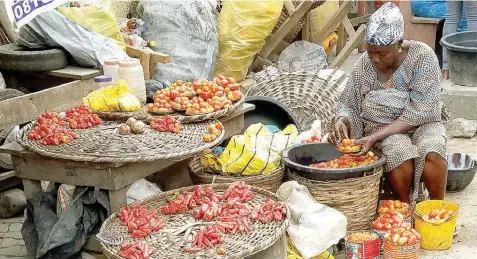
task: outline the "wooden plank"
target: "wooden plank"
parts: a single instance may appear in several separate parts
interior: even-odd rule
[[[343,17],[347,16],[348,12],[351,10],[352,6],[352,2],[348,0],[345,0],[342,5],[340,5],[339,9],[331,18],[325,25],[322,30],[314,32],[311,32],[311,41],[315,43],[320,44],[326,36],[333,32],[336,27],[341,21]]]
[[[150,78],[150,67],[151,55],[150,55],[147,53],[141,53],[140,61],[143,68],[144,78],[145,80],[149,80]]]
[[[145,53],[150,54],[151,58],[152,61],[162,63],[169,63],[171,62],[171,58],[169,55],[153,51],[145,50],[146,49],[141,49],[128,45],[127,44],[126,51],[126,52],[129,56],[134,57],[140,58],[144,52]]]
[[[5,180],[7,179],[15,176],[15,172],[13,171],[9,171],[1,173],[0,174],[0,182]]]
[[[63,111],[74,106],[82,104],[82,98],[93,91],[98,89],[99,85],[94,83],[94,79],[90,79],[86,80],[80,80],[64,84],[37,92],[2,101],[0,103],[0,129],[8,128],[34,120],[41,113],[47,111]]]
[[[422,17],[412,16],[411,21],[414,24],[439,24],[439,23],[441,19],[439,18],[432,18]]]
[[[349,37],[352,37],[355,32],[354,28],[351,23],[348,17],[344,17],[341,22],[341,23],[344,28],[346,32]]]
[[[285,0],[284,2],[284,6],[287,11],[287,12],[289,15],[295,12],[296,10],[296,9],[292,1],[290,0]]]
[[[334,68],[338,67],[343,64],[346,59],[355,48],[363,41],[365,25],[361,25],[353,36],[348,42],[344,48],[339,54],[332,62],[330,65],[330,68]]]
[[[119,211],[123,206],[127,205],[127,201],[126,194],[128,187],[129,186],[124,186],[126,187],[123,187],[118,190],[109,190],[109,196],[111,209],[110,212],[112,214]]]
[[[296,10],[280,27],[272,36],[267,39],[265,44],[260,52],[260,56],[266,59],[273,50],[284,38],[290,31],[299,21],[311,7],[313,3],[312,1],[304,1],[299,4]]]
[[[273,62],[277,62],[280,56],[284,49],[286,49],[290,44],[284,41],[281,41],[277,46],[267,58],[268,61]]]
[[[360,16],[355,18],[349,19],[353,27],[356,27],[364,23],[368,23],[367,22],[370,16],[370,14],[365,14],[367,15]]]
[[[41,186],[41,182],[39,181],[27,179],[22,179],[23,184],[24,188],[25,197],[28,201],[37,197],[41,194],[42,190]]]
[[[347,39],[345,29],[341,22],[340,21],[340,25],[339,25],[337,30],[338,40],[336,46],[336,55],[340,55],[339,54],[342,50],[346,44]]]
[[[66,68],[51,71],[45,73],[48,75],[64,78],[66,78],[78,80],[83,80],[93,78],[97,76],[102,75],[102,71],[100,70],[87,68],[71,66],[67,66]]]
[[[310,41],[311,32],[310,25],[310,12],[307,12],[305,15],[304,23],[302,27],[302,40]]]
[[[264,66],[269,66],[273,65],[273,63],[266,59],[260,56],[256,56],[255,60],[254,61],[251,66],[251,70],[254,71],[261,71]]]

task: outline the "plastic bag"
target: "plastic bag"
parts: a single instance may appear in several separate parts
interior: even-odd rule
[[[287,242],[287,259],[304,259],[294,245],[290,237],[288,237]],[[332,254],[328,251],[327,250],[317,256],[312,257],[309,259],[335,259]]]
[[[255,175],[262,174],[266,175],[276,169],[280,164],[282,153],[285,149],[294,143],[297,137],[298,131],[295,125],[288,125],[283,131],[275,132],[271,132],[267,127],[260,123],[248,126],[243,135],[239,135],[233,136],[225,149],[219,158],[223,174]]]
[[[242,81],[245,77],[254,57],[261,49],[265,43],[265,39],[269,36],[278,20],[283,7],[283,1],[274,0],[270,1],[266,0],[259,1],[237,0],[223,2],[222,10],[219,16],[219,59],[216,66],[216,72],[234,77],[238,81]]]
[[[304,258],[310,258],[319,255],[333,245],[338,243],[340,239],[344,238],[346,234],[347,224],[347,218],[339,211],[317,202],[312,197],[306,186],[301,185],[294,181],[289,181],[282,184],[277,191],[277,195],[282,198],[287,205],[291,214],[290,225],[287,232],[296,248]]]
[[[136,201],[145,199],[162,192],[160,188],[157,185],[150,182],[144,179],[140,179],[131,184],[126,193],[127,200],[127,204],[130,204]]]
[[[90,67],[101,68],[105,60],[114,57],[120,59],[124,59],[128,57],[125,51],[118,46],[115,41],[92,30],[84,27],[67,18],[56,10],[52,10],[37,16],[27,24],[20,29],[18,37],[17,36],[15,44],[29,48],[61,47],[69,53],[80,66],[85,67]]]
[[[99,33],[100,34],[115,40],[119,47],[125,50],[126,46],[122,36],[119,29],[114,10],[113,9],[111,1],[107,0],[101,0],[96,2],[92,5],[80,7],[69,7],[61,6],[56,9],[68,18],[83,26]]]
[[[446,0],[411,0],[411,6],[412,14],[418,17],[439,18],[443,19],[446,17],[446,13],[447,9]],[[467,31],[467,21],[466,16],[465,9],[463,6],[461,20],[460,20],[457,31]]]
[[[322,124],[321,120],[318,119],[313,122],[310,130],[305,131],[299,134],[295,143],[297,144],[306,142],[307,141],[314,137],[315,137],[320,143],[322,139],[322,129],[321,124]]]
[[[83,104],[88,106],[92,109],[98,111],[103,111],[112,112],[116,111],[125,112],[136,111],[142,108],[140,102],[133,92],[128,86],[127,82],[123,80],[118,80],[118,85],[111,85],[106,87],[102,87],[92,92],[83,98]]]
[[[286,48],[280,55],[278,62],[278,67],[281,72],[298,72],[302,71],[311,72],[315,72],[327,67],[328,66],[326,53],[323,47],[320,45],[306,41],[296,41]]]
[[[200,0],[196,1],[141,1],[137,9],[139,16],[148,25],[148,30],[140,35],[147,41],[155,41],[157,45],[151,48],[158,52],[165,53],[173,57],[170,63],[155,64],[152,79],[146,82],[147,94],[151,98],[157,90],[167,87],[172,83],[177,80],[191,81],[197,78],[206,78],[211,79],[214,75],[214,68],[219,51],[218,46],[218,32],[217,25],[216,10],[208,0]]]

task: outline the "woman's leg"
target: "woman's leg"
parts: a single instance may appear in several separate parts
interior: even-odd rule
[[[423,177],[426,187],[430,193],[430,198],[433,200],[443,200],[445,196],[446,185],[447,177],[447,162],[442,156],[435,152],[431,152],[426,155],[425,159],[425,163],[423,173]]]
[[[445,128],[442,123],[431,123],[420,126],[413,135],[413,142],[418,147],[419,157],[415,162],[416,170],[422,170],[422,177],[427,188],[430,193],[430,198],[440,200],[444,199],[447,179],[447,162],[444,157],[446,153],[446,141]]]
[[[393,188],[393,190],[397,195],[399,200],[403,202],[409,202],[409,192],[413,178],[414,174],[414,169],[413,160],[407,160],[401,164],[401,165],[394,169],[389,172],[389,180]]]
[[[458,24],[461,18],[461,13],[463,1],[451,0],[447,0],[446,2],[447,8],[446,17],[443,30],[443,37],[449,34],[457,32]],[[443,65],[443,69],[444,71],[448,71],[449,70],[448,65],[448,60],[447,51],[444,47],[443,50],[443,62],[442,60]],[[448,78],[448,74],[447,73],[447,78],[445,74],[444,76],[444,80]]]
[[[412,181],[414,177],[414,158],[418,157],[418,152],[417,147],[413,145],[410,136],[407,134],[396,134],[388,137],[380,144],[382,151],[387,157],[386,170],[389,173],[388,178],[393,190],[402,202],[410,202],[409,195],[412,185]]]

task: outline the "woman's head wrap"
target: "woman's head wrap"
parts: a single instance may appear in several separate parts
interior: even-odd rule
[[[388,2],[383,5],[370,16],[365,30],[364,41],[367,43],[380,46],[384,46],[391,45],[402,40],[403,40],[404,30],[404,21],[403,16],[398,6],[391,2]]]

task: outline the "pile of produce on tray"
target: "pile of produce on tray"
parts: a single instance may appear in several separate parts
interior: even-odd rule
[[[70,129],[87,129],[101,124],[102,122],[98,115],[94,114],[90,108],[84,105],[80,105],[72,109],[68,109],[63,116],[55,112],[47,112],[40,114],[37,118],[35,126],[32,130],[30,130],[27,136],[28,139],[36,140],[43,145],[59,145],[65,143],[69,143],[80,137]]]
[[[174,83],[168,88],[157,91],[154,97],[154,102],[147,105],[148,111],[158,114],[167,114],[175,112],[184,112],[188,115],[202,114],[222,110],[230,107],[232,103],[241,99],[244,95],[239,91],[240,85],[231,77],[225,77],[219,74],[212,82],[205,79],[198,79],[193,82],[184,82],[179,80]]]
[[[149,258],[150,255],[154,254],[156,250],[154,248],[150,248],[147,244],[147,243],[139,241],[134,242],[136,243],[127,244],[125,243],[121,244],[118,254],[120,256],[127,259],[145,259]]]
[[[337,146],[338,150],[339,150],[346,153],[356,153],[360,151],[361,149],[361,145],[354,143],[357,141],[354,139],[343,139]]]
[[[348,235],[347,240],[348,241],[354,243],[361,243],[373,240],[378,238],[378,236],[376,234],[367,232],[358,232]]]
[[[223,131],[223,127],[222,123],[218,122],[220,123],[210,124],[209,123],[208,132],[203,135],[203,138],[204,142],[212,142],[216,140],[221,134],[222,129]]]
[[[415,245],[421,238],[420,234],[415,230],[413,229],[412,228],[410,224],[405,223],[400,227],[394,228],[387,232],[384,237],[384,241],[397,246],[404,246]]]
[[[136,134],[141,134],[145,132],[146,127],[145,123],[141,121],[137,121],[137,120],[131,117],[129,117],[125,124],[120,125],[119,130],[119,134],[126,135],[133,133]]]
[[[379,215],[377,219],[373,222],[373,229],[380,230],[390,230],[393,228],[399,227],[404,221],[404,216],[400,213],[394,210],[389,210],[384,213]]]
[[[366,166],[372,164],[378,160],[379,159],[373,152],[369,152],[366,155],[362,156],[354,156],[347,154],[342,155],[340,158],[325,162],[315,163],[316,164],[311,164],[308,166],[315,168],[350,168],[355,167]]]
[[[447,211],[446,209],[435,209],[437,210],[433,210],[426,214],[422,217],[425,222],[431,223],[444,222],[448,220],[450,216],[452,216],[455,212],[451,210]]]
[[[398,200],[384,200],[382,204],[378,209],[377,211],[379,215],[387,213],[389,211],[396,211],[403,215],[405,219],[411,216],[411,209],[409,204]]]
[[[193,253],[208,249],[213,249],[217,255],[226,255],[226,250],[220,246],[227,237],[240,233],[246,233],[251,231],[254,224],[266,224],[273,221],[280,222],[286,218],[287,209],[284,203],[268,200],[253,207],[248,203],[256,198],[250,186],[241,181],[232,183],[225,192],[221,195],[209,186],[197,186],[191,191],[184,191],[159,209],[160,214],[167,215],[187,214],[197,220],[190,228],[195,224],[202,225],[196,233],[192,232],[191,243],[182,249],[186,253]],[[165,221],[161,219],[156,210],[150,210],[140,205],[131,205],[123,208],[117,215],[120,219],[122,225],[126,225],[130,234],[135,238],[147,237],[154,232],[167,227]],[[133,244],[122,244],[118,252],[119,255],[125,258],[147,258],[154,251],[145,244],[137,242]],[[187,237],[191,232],[186,231]]]
[[[181,123],[181,122],[170,116],[165,115],[167,116],[162,116],[153,118],[151,121],[151,127],[152,127],[158,131],[165,132],[170,132],[178,134],[180,133],[183,127]]]

